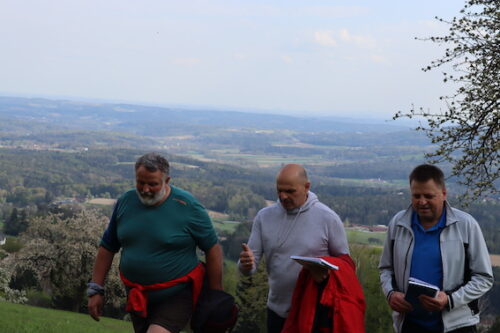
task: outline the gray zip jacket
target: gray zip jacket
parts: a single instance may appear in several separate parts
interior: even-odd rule
[[[443,289],[448,295],[448,308],[442,311],[442,318],[445,332],[468,326],[476,325],[479,321],[478,299],[491,288],[494,280],[489,254],[480,228],[477,222],[471,215],[450,206],[445,201],[446,215],[446,225],[440,235],[440,244],[443,268]],[[414,246],[414,236],[411,226],[412,210],[411,205],[407,210],[397,213],[390,222],[386,240],[379,266],[381,283],[384,294],[387,298],[393,290],[406,293],[410,271]],[[393,319],[395,332],[401,332],[404,314],[393,311]]]
[[[316,195],[309,191],[307,201],[299,208],[293,211],[288,211],[284,209],[279,201],[272,205],[260,210],[254,220],[248,246],[253,252],[255,260],[255,265],[250,274],[254,273],[260,260],[264,255],[269,281],[269,291],[267,305],[270,309],[283,318],[287,317],[295,284],[302,266],[289,257],[293,255],[318,257],[319,256],[336,256],[349,253],[345,230],[341,220],[335,212],[319,201]]]

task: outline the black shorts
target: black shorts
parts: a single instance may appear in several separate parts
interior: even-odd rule
[[[188,323],[192,314],[192,289],[188,286],[174,295],[164,300],[165,301],[148,304],[148,314],[147,318],[140,317],[133,313],[131,313],[131,317],[135,333],[146,333],[150,325],[155,324],[160,326],[168,330],[173,333],[179,333]]]

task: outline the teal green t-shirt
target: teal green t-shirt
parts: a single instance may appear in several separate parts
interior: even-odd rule
[[[154,284],[176,279],[189,273],[199,262],[196,252],[197,247],[204,251],[208,250],[217,243],[217,236],[214,230],[210,219],[204,207],[189,193],[171,185],[171,192],[166,200],[160,206],[147,206],[141,203],[135,190],[128,191],[118,200],[108,227],[101,241],[102,246],[113,252],[117,252],[121,248],[120,270],[128,280],[142,284]],[[151,292],[148,295],[151,302],[177,292],[187,285],[183,284],[159,291]]]

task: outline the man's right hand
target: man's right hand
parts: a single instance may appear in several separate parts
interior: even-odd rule
[[[407,313],[412,311],[413,309],[410,303],[405,300],[405,294],[395,291],[391,293],[391,294],[388,301],[390,307],[395,311],[401,313]]]
[[[252,251],[248,246],[246,243],[242,243],[242,251],[240,254],[240,266],[243,270],[248,272],[249,271],[254,267],[254,256]]]
[[[88,298],[88,310],[90,315],[94,320],[99,321],[99,317],[102,315],[103,303],[103,296],[99,294],[96,294]]]

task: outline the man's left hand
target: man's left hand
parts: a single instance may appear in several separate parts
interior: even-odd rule
[[[305,269],[309,270],[313,279],[316,283],[320,283],[324,281],[328,276],[328,269],[320,267],[316,265],[304,265]]]
[[[448,303],[448,297],[446,293],[442,291],[441,290],[435,298],[424,295],[419,296],[420,303],[421,303],[424,308],[425,309],[430,312],[440,312],[444,310]]]

